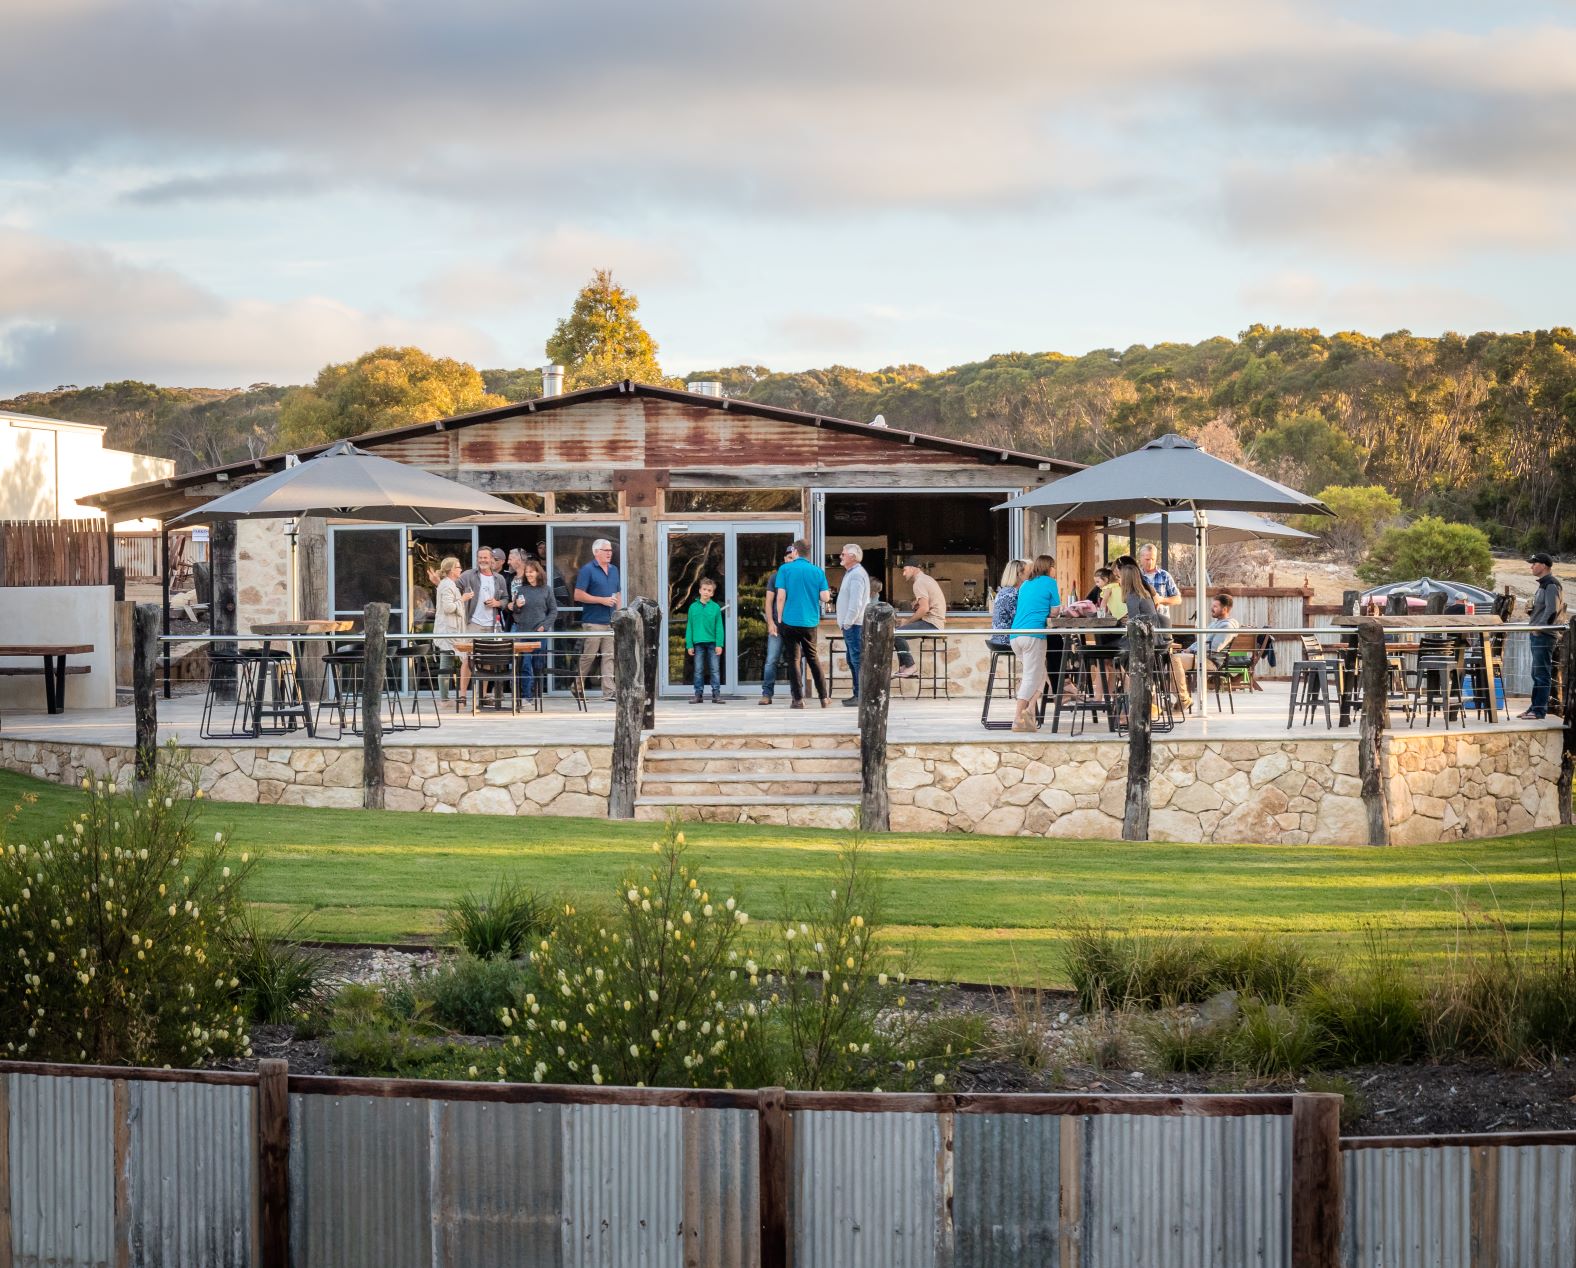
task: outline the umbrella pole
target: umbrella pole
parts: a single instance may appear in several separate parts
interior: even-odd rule
[[[1195,661],[1196,683],[1195,698],[1200,716],[1207,717],[1207,676],[1208,670],[1206,632],[1207,607],[1205,597],[1207,522],[1207,511],[1194,507],[1196,543],[1196,580],[1195,587],[1196,609],[1196,626]]]

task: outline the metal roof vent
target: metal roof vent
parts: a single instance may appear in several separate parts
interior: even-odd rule
[[[714,380],[700,380],[687,383],[688,390],[692,393],[716,398],[720,398],[724,395],[721,382]]]
[[[553,397],[563,394],[565,370],[564,366],[557,364],[550,364],[542,368],[542,379],[543,383],[542,392],[543,397]]]

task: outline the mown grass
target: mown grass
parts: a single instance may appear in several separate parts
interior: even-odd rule
[[[1439,967],[1462,934],[1462,909],[1496,912],[1526,949],[1541,954],[1555,948],[1559,919],[1558,852],[1576,877],[1576,834],[1569,829],[1452,845],[1394,848],[1175,845],[902,834],[873,838],[867,854],[883,875],[893,939],[914,946],[916,971],[927,976],[1065,985],[1062,942],[1080,922],[1097,921],[1114,930],[1180,932],[1213,941],[1264,935],[1290,935],[1311,954],[1335,962],[1356,954],[1371,930],[1386,932],[1408,964],[1427,970]],[[203,809],[204,827],[225,830],[262,861],[250,889],[255,905],[282,923],[304,914],[303,937],[378,941],[437,936],[445,905],[506,875],[580,903],[608,901],[626,872],[648,863],[654,825],[551,818],[502,818],[211,804]],[[685,827],[694,858],[713,892],[738,893],[756,919],[777,917],[830,869],[840,834],[827,831],[698,824]],[[58,827],[79,803],[79,792],[0,772],[0,806],[36,793],[11,830],[14,839]]]

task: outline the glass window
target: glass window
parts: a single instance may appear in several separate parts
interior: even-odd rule
[[[562,515],[585,514],[615,514],[619,511],[618,496],[615,491],[590,491],[586,492],[560,492],[555,495],[555,513]]]
[[[550,538],[555,591],[555,597],[561,606],[576,606],[573,596],[575,578],[581,567],[592,560],[592,545],[597,539],[606,538],[614,545],[613,564],[622,570],[622,526],[615,523],[552,524]]]
[[[802,512],[801,490],[794,488],[773,488],[754,490],[701,489],[672,489],[666,493],[666,510],[673,514],[726,513],[731,514]]]
[[[456,557],[464,569],[472,567],[472,529],[412,528],[410,534],[408,591],[410,598],[410,621],[407,628],[413,632],[431,632],[434,623],[436,578],[439,566],[446,557]]]
[[[395,611],[400,611],[403,567],[401,529],[333,529],[333,605],[336,613],[359,614],[370,602],[386,602]]]
[[[500,499],[514,504],[525,510],[536,513],[544,513],[546,508],[546,495],[539,492],[513,492],[494,494]]]

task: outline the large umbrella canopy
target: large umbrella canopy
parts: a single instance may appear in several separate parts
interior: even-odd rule
[[[265,477],[174,518],[173,522],[203,522],[316,516],[391,523],[440,524],[485,512],[515,518],[530,517],[532,512],[419,468],[373,455],[342,440],[315,457]]]
[[[1269,538],[1313,539],[1316,535],[1250,513],[1216,509],[1207,514],[1207,530],[1211,544],[1222,544]],[[1171,532],[1182,530],[1192,531],[1195,527],[1195,514],[1187,509],[1140,516],[1134,521],[1139,539],[1160,540],[1162,520]]]
[[[1334,514],[1316,499],[1206,453],[1184,437],[1170,433],[1146,444],[1141,449],[1064,477],[1005,502],[995,509],[1036,508],[1059,520],[1074,514],[1128,519],[1148,513],[1188,508],[1274,513],[1296,512]]]
[[[1410,598],[1426,599],[1433,594],[1444,594],[1448,601],[1460,600],[1484,607],[1492,606],[1497,597],[1493,592],[1465,583],[1437,580],[1424,577],[1414,580],[1390,583],[1364,592],[1360,600],[1365,603],[1375,599],[1384,600],[1393,594],[1400,594]]]
[[[1204,452],[1195,443],[1175,434],[1166,434],[1135,451],[1062,478],[1005,502],[995,509],[1036,508],[1058,521],[1075,514],[1129,519],[1147,514],[1186,510],[1193,518],[1198,577],[1207,577],[1207,528],[1216,510],[1268,513],[1293,512],[1333,515],[1323,502]],[[1201,654],[1196,659],[1195,706],[1202,716],[1205,708],[1208,660]],[[1202,601],[1196,603],[1197,647],[1205,648],[1208,608]]]

